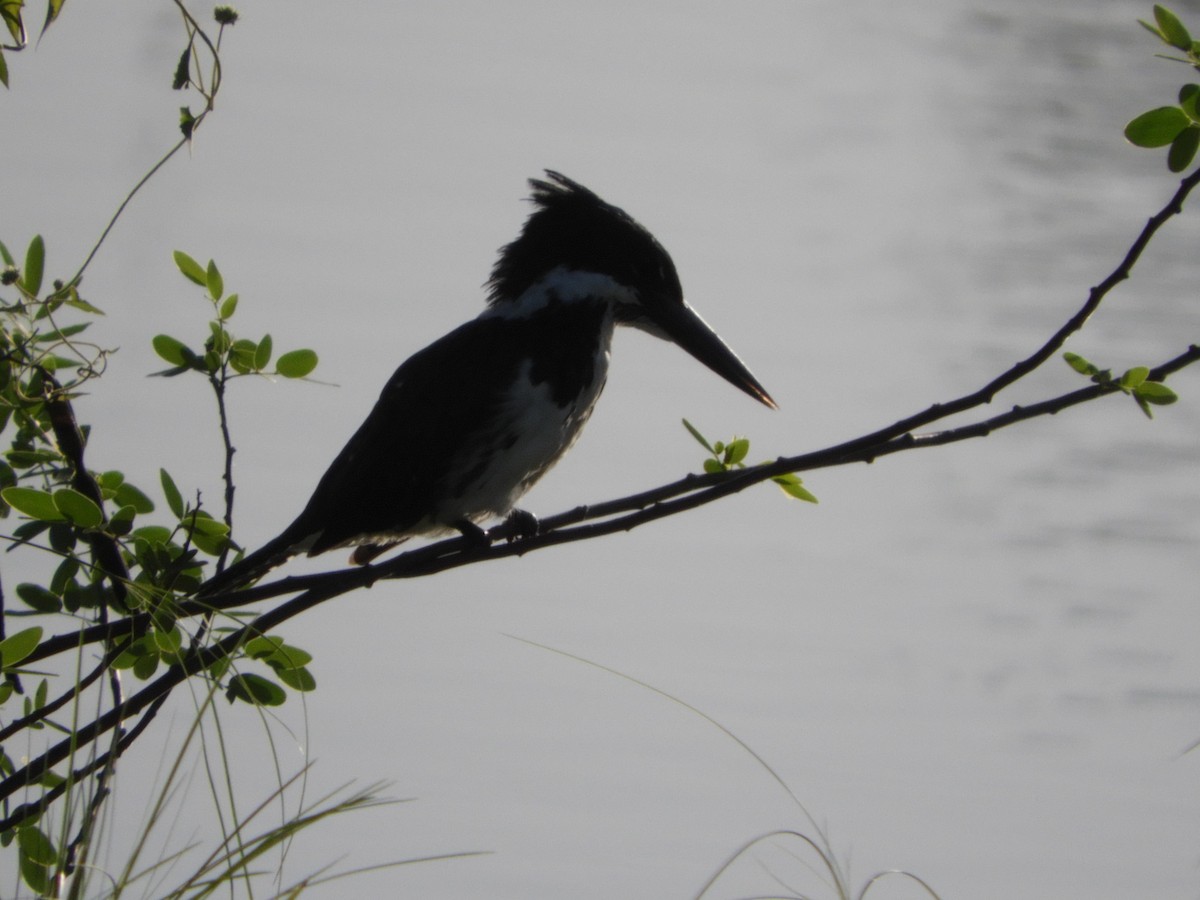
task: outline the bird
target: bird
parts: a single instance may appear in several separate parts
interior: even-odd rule
[[[473,543],[490,541],[481,524],[499,518],[512,523],[520,536],[537,533],[537,517],[516,507],[521,497],[575,444],[605,385],[614,329],[629,326],[676,344],[727,381],[770,409],[778,406],[752,373],[686,302],[672,257],[653,235],[626,212],[557,171],[545,170],[545,177],[529,179],[533,209],[515,240],[502,247],[486,284],[487,304],[482,313],[406,359],[386,383],[373,409],[323,475],[302,512],[279,535],[199,586],[200,596],[243,587],[297,554],[317,555],[336,548],[353,547],[351,563],[364,564],[409,537],[462,534]]]

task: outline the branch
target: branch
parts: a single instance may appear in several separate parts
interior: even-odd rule
[[[687,477],[669,485],[593,506],[582,506],[543,520],[544,531],[532,537],[481,547],[460,537],[424,546],[377,565],[280,579],[267,585],[231,592],[202,603],[195,601],[180,606],[180,615],[196,615],[286,594],[298,595],[261,615],[212,646],[192,650],[162,675],[118,707],[95,719],[0,783],[0,801],[34,782],[76,748],[86,745],[150,706],[156,709],[179,683],[231,654],[248,639],[261,635],[318,604],[380,580],[421,577],[470,564],[521,555],[557,545],[596,538],[697,508],[771,479],[775,475],[870,461],[902,451],[928,448],[984,436],[1017,423],[1061,411],[1120,391],[1113,384],[1094,384],[1039,403],[1014,409],[988,419],[932,434],[893,433],[896,426],[876,432],[886,436],[871,444],[858,440],[739,471]],[[1156,381],[1200,360],[1200,345],[1192,345],[1183,353],[1155,368],[1150,375]],[[101,640],[108,636],[107,626],[96,626],[71,636],[75,646],[90,639]],[[25,661],[26,665],[49,654],[42,651],[57,639],[47,641]],[[135,629],[148,627],[148,613],[132,617]],[[511,537],[501,525],[489,533],[496,539]],[[18,819],[14,816],[0,822],[0,830]],[[129,630],[130,620],[119,623]]]
[[[705,505],[780,475],[878,459],[897,452],[940,446],[987,435],[1017,423],[1057,412],[1120,391],[1113,383],[1095,384],[1037,403],[944,431],[920,435],[915,430],[991,402],[999,392],[1028,375],[1056,353],[1070,336],[1080,330],[1110,291],[1129,276],[1149,241],[1170,218],[1180,213],[1185,199],[1200,182],[1200,169],[1184,179],[1169,202],[1148,221],[1117,268],[1090,292],[1082,307],[1037,350],[977,390],[944,403],[938,403],[869,434],[821,450],[780,458],[771,463],[732,472],[688,476],[670,484],[619,499],[577,508],[542,520],[542,533],[519,540],[503,525],[488,532],[495,542],[483,548],[458,537],[411,550],[378,565],[298,577],[286,577],[267,584],[182,603],[176,611],[180,616],[204,614],[284,595],[296,595],[208,647],[191,649],[161,676],[114,709],[82,727],[0,783],[0,801],[35,782],[69,754],[142,712],[152,715],[178,683],[235,652],[248,638],[260,635],[321,602],[381,580],[421,577],[469,564],[521,555],[548,547],[626,530]],[[112,624],[104,623],[47,640],[25,661],[26,665],[83,644],[115,638],[119,634],[142,634],[150,627],[150,616],[142,613]],[[1200,346],[1194,345],[1151,371],[1150,380],[1158,381],[1200,360]],[[146,716],[116,745],[117,754],[145,725]],[[42,808],[54,798],[48,794],[21,809]],[[10,816],[0,827],[9,827],[20,819]]]
[[[986,435],[1022,421],[1049,415],[1120,391],[1114,386],[1094,384],[1038,403],[1020,407],[990,418],[943,431],[921,435],[896,431],[896,425],[874,432],[883,437],[872,443],[862,438],[799,455],[781,457],[772,462],[739,471],[687,476],[671,483],[617,499],[582,506],[542,519],[539,534],[518,539],[506,524],[489,530],[493,543],[482,547],[457,536],[408,551],[378,564],[300,576],[289,576],[261,585],[182,603],[174,610],[180,618],[233,609],[276,597],[299,594],[295,610],[285,604],[267,626],[261,616],[250,626],[263,631],[322,601],[381,581],[422,577],[466,565],[523,555],[552,546],[630,530],[648,522],[697,508],[787,473],[804,472],[873,460],[902,451],[941,446]],[[150,614],[141,613],[109,625],[97,625],[47,639],[25,660],[26,666],[83,645],[124,636],[138,637],[146,633],[151,623]],[[1200,345],[1192,345],[1184,352],[1151,370],[1150,379],[1158,381],[1200,360]]]

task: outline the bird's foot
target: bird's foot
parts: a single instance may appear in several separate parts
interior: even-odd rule
[[[505,526],[510,530],[509,541],[534,537],[540,532],[540,523],[536,515],[526,510],[515,509],[506,517]]]
[[[485,548],[491,545],[491,537],[487,531],[471,521],[463,519],[453,525],[462,535],[471,548]]]
[[[508,542],[535,536],[540,532],[540,523],[536,515],[524,510],[516,509],[509,513],[503,524],[493,529],[486,530],[472,522],[464,519],[453,526],[460,532],[472,548],[483,548],[489,546],[498,535],[492,532],[504,532]]]

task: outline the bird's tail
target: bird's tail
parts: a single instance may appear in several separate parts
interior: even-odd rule
[[[282,564],[295,554],[294,539],[287,531],[202,583],[195,593],[195,598],[205,598],[240,589],[259,579],[272,569]]]

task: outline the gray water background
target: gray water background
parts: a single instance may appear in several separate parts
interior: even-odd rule
[[[541,514],[671,481],[701,461],[677,420],[685,415],[713,437],[750,434],[755,458],[824,447],[973,389],[1031,351],[1081,304],[1175,187],[1160,156],[1124,145],[1119,131],[1132,115],[1170,100],[1189,70],[1152,59],[1158,47],[1133,21],[1151,7],[1129,2],[917,3],[412,3],[363,7],[247,2],[224,48],[225,90],[194,146],[145,189],[88,272],[84,294],[110,314],[97,329],[122,350],[82,410],[99,423],[90,454],[100,469],[136,454],[130,477],[151,488],[160,464],[213,503],[220,494],[218,440],[201,383],[151,380],[153,334],[202,335],[207,309],[170,263],[174,248],[217,261],[243,304],[234,323],[252,337],[271,330],[277,347],[316,346],[326,386],[240,382],[233,391],[240,539],[253,546],[284,526],[402,358],[478,311],[491,259],[525,216],[523,179],[553,166],[583,181],[645,222],[673,253],[689,297],[781,402],[779,414],[759,409],[674,349],[639,335],[618,335],[608,390],[580,445],[528,498]],[[773,767],[861,880],[883,867],[909,868],[950,898],[1195,897],[1200,891],[1196,741],[1200,738],[1197,588],[1199,383],[1190,370],[1172,381],[1185,399],[1147,423],[1131,402],[1096,404],[966,444],[806,476],[820,507],[788,502],[767,487],[631,534],[343,598],[285,627],[284,635],[315,654],[319,692],[283,710],[283,769],[315,757],[309,792],[385,778],[391,796],[419,799],[346,819],[295,846],[285,869],[295,878],[332,859],[347,867],[458,850],[491,850],[490,856],[392,869],[315,889],[314,897],[688,897],[745,841],[774,829],[816,830],[768,771],[713,724],[648,689],[516,638],[593,660],[682,699],[726,726]],[[44,232],[55,276],[84,255],[118,201],[172,140],[179,97],[165,89],[181,44],[171,6],[72,4],[36,52],[10,59],[12,89],[0,97],[6,167],[0,237],[14,247]],[[1166,360],[1197,339],[1198,223],[1189,209],[1070,347],[1115,369]],[[813,884],[800,846],[780,840],[737,867],[709,896],[742,897]],[[273,777],[260,722],[236,707],[222,716],[242,754],[245,803],[269,792]],[[143,815],[137,784],[161,751],[156,744],[129,759],[112,821],[120,835]],[[993,412],[1077,387],[1079,378],[1057,361],[994,404]],[[208,819],[200,776],[180,801],[176,843]],[[185,698],[160,727],[180,734],[190,717]],[[894,881],[869,896],[918,896]]]

